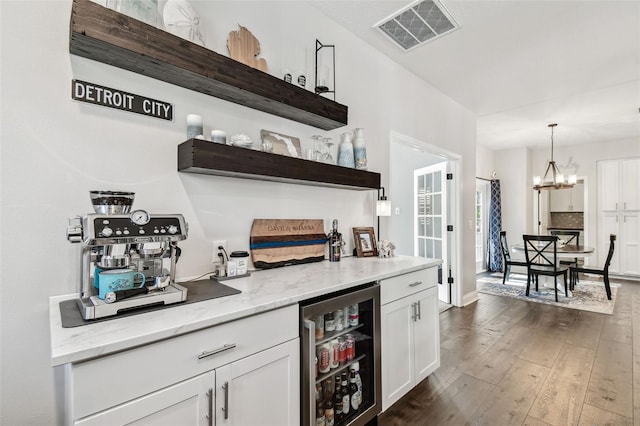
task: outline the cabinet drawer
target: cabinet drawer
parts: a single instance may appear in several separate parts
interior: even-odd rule
[[[385,304],[420,291],[437,286],[437,267],[429,268],[401,275],[386,279],[380,281],[381,295],[381,305]]]
[[[100,358],[72,365],[67,371],[73,397],[72,416],[76,419],[105,409],[187,379],[287,341],[298,337],[298,305],[286,307],[234,321]]]

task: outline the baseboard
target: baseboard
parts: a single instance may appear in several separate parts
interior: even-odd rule
[[[478,294],[477,290],[474,290],[470,292],[463,295],[462,305],[463,307],[475,302],[478,300]]]

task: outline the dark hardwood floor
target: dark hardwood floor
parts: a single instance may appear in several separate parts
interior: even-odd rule
[[[379,426],[412,425],[625,425],[640,424],[640,282],[613,280],[621,285],[617,295],[613,315],[600,314],[517,300],[511,298],[481,294],[478,301],[464,308],[452,308],[440,314],[441,367],[378,418]]]

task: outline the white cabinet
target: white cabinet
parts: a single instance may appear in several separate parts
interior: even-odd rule
[[[636,212],[603,212],[601,215],[601,237],[598,242],[598,264],[602,267],[605,263],[609,248],[609,236],[612,234],[616,235],[615,248],[609,271],[615,274],[640,276],[640,211]]]
[[[584,183],[578,183],[572,188],[549,191],[549,212],[571,212],[573,211],[580,212],[584,210]]]
[[[291,373],[299,370],[299,341],[296,339],[266,350],[193,378],[81,420],[75,423],[79,426],[127,424],[135,425],[227,425],[231,426],[250,425],[296,425],[299,421],[298,384],[297,375]]]
[[[182,425],[298,425],[300,417],[299,407],[300,351],[298,333],[298,311],[297,304],[279,309],[85,362],[65,366],[68,424],[87,425],[151,424]]]
[[[203,416],[208,415],[209,405],[209,397],[208,392],[215,380],[215,373],[211,372],[169,387],[102,412],[74,422],[76,426],[121,425],[164,425],[168,426],[181,425],[207,425],[209,421]]]
[[[604,211],[635,211],[640,210],[640,167],[640,158],[630,158],[632,159],[612,160],[604,160],[598,162],[598,202],[599,210]]]
[[[242,426],[260,425],[267,426],[294,426],[300,423],[300,375],[300,354],[299,338],[232,363],[216,370],[215,411],[215,425]]]
[[[439,311],[437,287],[437,267],[435,267],[381,281],[381,318],[382,398],[382,406],[383,412],[421,381],[440,366]]]
[[[617,235],[616,247],[610,268],[610,272],[622,275],[640,275],[640,162],[640,158],[618,160],[598,161],[598,219],[597,266],[603,266],[608,253],[609,243],[609,234]]]

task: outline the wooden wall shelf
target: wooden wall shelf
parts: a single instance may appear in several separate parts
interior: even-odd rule
[[[380,189],[380,174],[378,173],[333,165],[249,149],[215,143],[197,139],[189,139],[178,146],[178,171],[184,172],[206,174],[261,180],[266,180],[291,183],[339,188],[363,190]]]
[[[73,0],[71,19],[70,53],[98,61],[235,103],[325,130],[332,130],[348,124],[348,107],[267,74],[169,33],[87,0]]]

